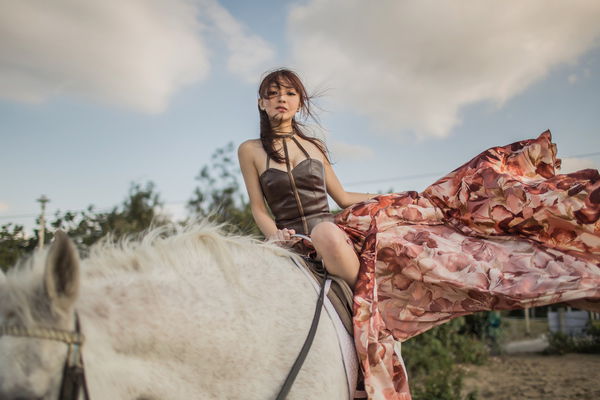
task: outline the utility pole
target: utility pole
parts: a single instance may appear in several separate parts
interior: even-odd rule
[[[35,200],[38,201],[41,205],[40,226],[39,237],[38,248],[42,249],[44,245],[45,227],[45,209],[46,203],[50,201],[45,195],[42,195],[39,199]]]
[[[526,336],[530,336],[531,335],[530,322],[529,307],[525,307],[524,309],[525,325],[525,332]]]

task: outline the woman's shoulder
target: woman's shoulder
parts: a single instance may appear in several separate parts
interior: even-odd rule
[[[262,158],[264,151],[260,139],[250,139],[241,143],[238,148],[238,158],[241,163],[247,163],[256,164],[260,158]]]
[[[260,140],[261,139],[250,139],[241,143],[238,147],[238,154],[246,153],[251,152],[253,153],[260,149],[262,149],[262,144]]]

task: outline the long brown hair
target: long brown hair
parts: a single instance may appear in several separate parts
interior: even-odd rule
[[[286,68],[279,68],[266,73],[260,84],[258,91],[260,98],[267,99],[269,96],[269,88],[273,85],[280,87],[287,87],[288,84],[295,89],[299,96],[300,115],[305,121],[309,117],[319,124],[318,120],[312,110],[311,98],[305,87],[297,74],[291,70]],[[285,163],[284,155],[275,149],[273,140],[279,137],[274,131],[269,119],[267,112],[259,108],[260,124],[260,137],[263,148],[270,158],[279,163]],[[293,131],[297,135],[306,140],[314,144],[323,154],[328,162],[329,160],[327,148],[323,141],[317,138],[309,136],[304,132],[305,124],[293,117],[291,122]]]

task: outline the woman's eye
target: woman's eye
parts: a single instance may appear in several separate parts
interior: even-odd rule
[[[277,91],[268,91],[267,94],[269,96],[273,96],[277,95]]]
[[[295,96],[297,94],[294,92],[288,92],[287,95],[291,96]]]

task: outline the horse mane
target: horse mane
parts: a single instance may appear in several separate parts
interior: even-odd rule
[[[139,234],[126,236],[118,240],[108,235],[92,246],[87,256],[81,260],[82,277],[113,277],[126,273],[145,273],[167,267],[176,268],[199,268],[199,257],[213,257],[217,265],[229,281],[236,281],[237,258],[256,257],[260,252],[265,256],[285,257],[294,254],[276,244],[261,241],[254,237],[229,233],[224,230],[225,224],[216,224],[206,219],[183,224],[169,224],[158,227],[153,227]],[[7,284],[16,292],[24,295],[38,288],[42,280],[49,246],[41,250],[35,250],[32,255],[22,260],[7,272],[6,277]]]
[[[82,262],[84,273],[96,276],[106,276],[128,272],[137,272],[141,273],[163,268],[166,264],[174,266],[198,263],[198,254],[214,257],[223,273],[231,278],[235,275],[235,256],[246,256],[254,254],[258,251],[276,256],[290,256],[291,252],[275,244],[261,241],[254,237],[234,234],[224,230],[225,224],[216,224],[206,219],[184,224],[169,224],[158,227],[152,228],[140,234],[127,236],[117,241],[108,236],[90,248],[89,256]]]

